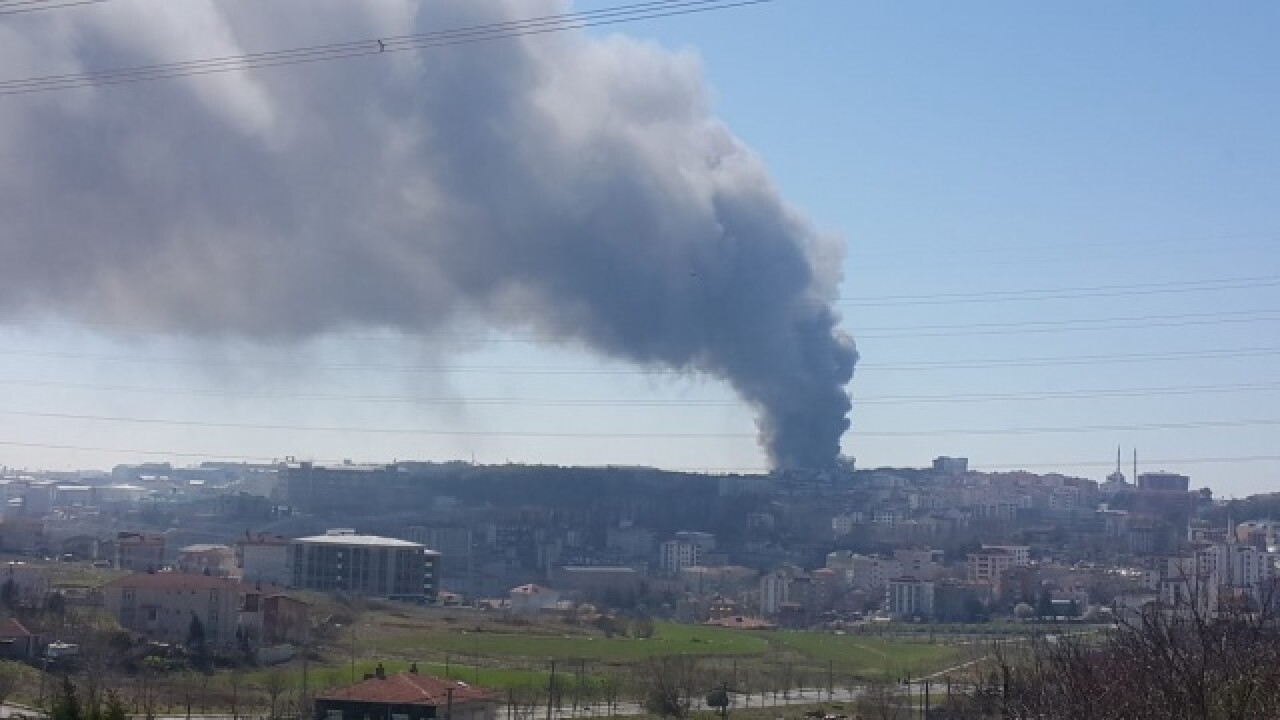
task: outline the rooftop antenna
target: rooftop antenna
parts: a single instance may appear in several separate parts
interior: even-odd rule
[[[1119,475],[1121,474],[1121,447],[1118,443],[1117,447],[1116,468],[1116,474]]]
[[[1133,481],[1135,485],[1138,483],[1138,459],[1136,446],[1133,451]]]

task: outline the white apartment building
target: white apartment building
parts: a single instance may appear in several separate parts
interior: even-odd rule
[[[684,568],[701,565],[703,556],[715,548],[715,538],[713,534],[702,532],[682,531],[676,533],[673,539],[663,542],[660,547],[659,569],[668,574],[676,575]]]
[[[934,612],[934,582],[905,577],[891,579],[888,584],[887,597],[887,610],[896,619],[908,619],[918,617],[930,618]]]
[[[237,544],[242,578],[246,583],[259,583],[285,586],[292,582],[292,573],[290,565],[289,540],[282,537],[266,535],[260,535],[244,539]]]
[[[768,573],[761,577],[760,584],[760,612],[764,615],[773,615],[777,614],[782,604],[788,601],[791,578],[790,574],[781,570]]]
[[[837,538],[850,534],[855,526],[865,523],[865,514],[859,511],[854,511],[838,514],[832,517],[831,523],[833,535]]]
[[[420,544],[392,538],[356,534],[352,529],[329,530],[325,535],[292,539],[289,548],[292,586],[331,592],[340,592],[434,603],[437,594],[436,573],[440,555]]]
[[[1230,542],[1208,545],[1198,549],[1192,556],[1168,558],[1149,577],[1149,583],[1159,594],[1161,602],[1170,607],[1195,607],[1202,612],[1213,612],[1219,609],[1223,601],[1229,597],[1247,599],[1255,603],[1276,600],[1270,595],[1277,590],[1275,583],[1280,574],[1276,566],[1276,558],[1266,552],[1252,546]]]
[[[685,568],[700,565],[703,552],[701,546],[684,540],[674,539],[661,543],[660,550],[659,567],[665,573],[675,575]]]
[[[1082,492],[1080,488],[1072,486],[1058,486],[1050,489],[1048,496],[1048,509],[1052,512],[1070,512],[1082,506]]]
[[[1024,545],[1004,545],[982,544],[983,551],[1003,551],[1011,555],[1015,566],[1024,566],[1030,564],[1030,546]]]

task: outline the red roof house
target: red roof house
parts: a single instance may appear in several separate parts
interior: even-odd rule
[[[447,713],[455,720],[495,720],[497,696],[493,691],[462,682],[416,673],[416,666],[408,672],[391,675],[383,673],[380,665],[377,673],[354,685],[324,693],[315,698],[315,720],[427,720],[444,717]]]

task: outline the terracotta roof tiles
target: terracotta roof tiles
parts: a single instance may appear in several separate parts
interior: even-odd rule
[[[375,677],[345,688],[336,690],[317,696],[317,699],[394,704],[439,706],[448,702],[448,689],[453,689],[453,703],[491,699],[495,697],[492,691],[460,682],[417,673],[406,672],[381,678]]]

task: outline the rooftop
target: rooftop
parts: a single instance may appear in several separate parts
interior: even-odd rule
[[[454,703],[495,698],[493,691],[471,686],[466,683],[410,672],[380,677],[374,677],[351,686],[317,695],[318,700],[339,700],[387,704],[440,706],[448,702],[448,690],[452,690],[452,699]]]
[[[159,572],[155,573],[136,573],[115,579],[102,586],[106,588],[131,588],[161,590],[225,589],[239,592],[247,589],[237,581],[221,577],[200,574],[173,572]]]
[[[421,544],[399,539],[370,535],[346,534],[332,534],[297,538],[292,541],[296,543],[345,545],[359,545],[393,547],[401,547],[426,548]]]
[[[214,551],[231,551],[231,548],[225,545],[217,544],[193,544],[181,548],[180,553],[204,553]]]
[[[11,618],[0,621],[0,638],[5,638],[28,637],[33,634],[17,619]]]

